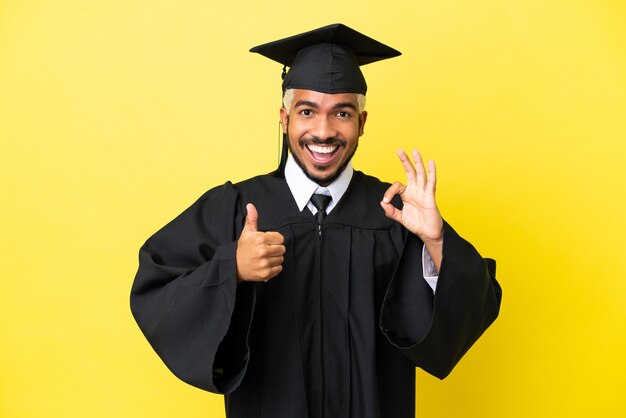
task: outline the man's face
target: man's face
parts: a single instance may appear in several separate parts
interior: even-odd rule
[[[300,90],[296,89],[289,114],[281,107],[280,115],[284,133],[288,135],[288,143],[292,156],[308,177],[322,186],[328,185],[340,175],[356,151],[359,137],[363,134],[367,113],[358,113],[357,95],[352,93],[329,94],[306,90]]]

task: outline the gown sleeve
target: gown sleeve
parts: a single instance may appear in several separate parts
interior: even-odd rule
[[[495,278],[495,260],[483,259],[473,246],[458,235],[448,224],[444,222],[443,258],[435,295],[425,280],[421,280],[421,254],[423,243],[418,237],[408,232],[400,260],[383,302],[380,325],[382,331],[390,342],[405,354],[416,366],[441,379],[446,377],[465,353],[498,316],[501,299],[501,289]]]
[[[236,284],[236,241],[241,231],[245,217],[238,200],[238,195],[231,183],[211,190],[171,222],[147,240],[140,250],[138,271],[131,291],[131,311],[141,330],[153,348],[170,370],[183,381],[200,388],[217,393],[229,393],[241,383],[249,356],[248,335],[255,303],[255,287],[249,283]]]

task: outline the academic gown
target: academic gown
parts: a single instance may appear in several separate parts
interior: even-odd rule
[[[152,347],[175,375],[192,385],[213,392],[225,394],[226,414],[229,418],[347,418],[413,418],[415,414],[415,365],[442,379],[498,315],[502,291],[495,279],[495,263],[482,258],[470,244],[458,236],[448,224],[444,224],[443,258],[435,296],[423,277],[421,258],[423,242],[398,223],[385,217],[379,203],[389,185],[356,170],[346,193],[320,225],[308,209],[299,211],[284,177],[279,172],[213,188],[169,224],[152,236],[140,250],[140,264],[131,294],[131,307],[135,318]],[[251,202],[257,207],[259,231],[278,231],[285,237],[286,252],[282,273],[265,283],[236,282],[236,244],[245,222],[245,205]]]

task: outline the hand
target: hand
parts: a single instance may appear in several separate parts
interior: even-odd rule
[[[237,244],[236,258],[237,270],[237,281],[267,281],[279,274],[282,270],[283,256],[286,250],[284,245],[284,237],[279,232],[260,232],[257,228],[258,213],[254,205],[250,203],[246,205],[247,213],[245,225]]]
[[[436,168],[433,160],[428,161],[428,178],[425,171],[421,156],[417,150],[413,150],[414,165],[404,151],[400,148],[398,155],[406,173],[407,179],[407,185],[397,182],[391,185],[385,193],[381,204],[386,216],[400,223],[422,240],[426,246],[438,270],[440,265],[443,239],[443,220],[440,214],[435,201],[436,177]],[[403,203],[402,209],[397,209],[390,203],[394,195],[399,195]]]

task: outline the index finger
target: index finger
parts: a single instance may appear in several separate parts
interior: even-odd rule
[[[284,239],[283,235],[278,232],[272,231],[265,233],[265,240],[266,244],[271,245],[280,245],[284,243]]]

